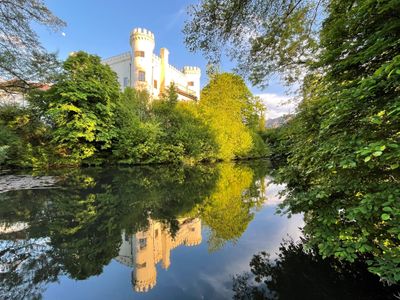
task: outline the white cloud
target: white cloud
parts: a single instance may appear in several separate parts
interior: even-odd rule
[[[64,38],[66,35],[66,33],[65,32],[61,32],[61,34]]]
[[[294,113],[297,106],[297,104],[292,98],[288,96],[271,93],[265,93],[261,94],[257,94],[263,101],[266,107],[266,119],[271,119],[279,117],[285,114]]]

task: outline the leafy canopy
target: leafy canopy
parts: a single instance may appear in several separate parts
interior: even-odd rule
[[[11,91],[16,88],[28,88],[32,82],[48,82],[51,78],[59,69],[59,65],[55,54],[49,54],[41,45],[36,34],[32,29],[32,23],[39,24],[51,29],[57,31],[66,25],[64,21],[53,15],[41,0],[15,0],[11,1],[0,1],[0,77],[4,80],[13,80],[0,84],[0,90]]]

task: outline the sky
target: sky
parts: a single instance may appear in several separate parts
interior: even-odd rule
[[[52,32],[48,29],[38,26],[34,26],[44,47],[50,51],[56,51],[61,59],[65,59],[70,52],[82,50],[106,58],[130,51],[129,38],[131,30],[137,27],[145,28],[155,33],[155,53],[158,54],[160,48],[164,47],[170,49],[170,64],[180,69],[185,65],[199,66],[202,71],[201,86],[207,85],[207,77],[205,73],[207,61],[200,52],[194,53],[189,52],[184,43],[184,36],[182,32],[185,20],[189,18],[187,14],[187,7],[191,4],[197,3],[197,0],[149,0],[145,1],[127,0],[45,0],[47,7],[57,16],[66,22],[67,26],[59,32]],[[266,118],[275,118],[283,114],[293,112],[296,107],[291,103],[287,103],[289,98],[285,93],[285,89],[274,79],[266,89],[261,90],[248,84],[251,91],[262,98],[267,107]],[[221,64],[221,71],[231,71],[235,65],[225,57]]]

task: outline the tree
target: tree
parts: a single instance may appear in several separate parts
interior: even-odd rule
[[[18,88],[29,88],[32,82],[48,82],[59,66],[56,55],[47,53],[40,43],[36,34],[31,27],[32,23],[37,23],[57,31],[63,27],[65,23],[54,15],[50,11],[41,0],[18,0],[12,1],[2,0],[0,3],[0,79],[9,81],[0,85],[1,90],[9,91]]]
[[[359,261],[353,263],[339,262],[333,259],[323,259],[316,249],[307,249],[303,241],[297,243],[291,240],[282,242],[276,259],[271,259],[269,253],[263,252],[254,255],[250,262],[251,274],[243,273],[235,276],[233,281],[234,299],[280,299],[284,300],[295,299],[364,299],[368,300],[379,299],[394,299],[399,292],[399,287],[394,285],[388,286],[379,281],[379,277],[368,272],[365,262]]]
[[[109,67],[101,63],[100,57],[81,52],[77,52],[67,58],[63,66],[64,70],[51,89],[31,99],[32,104],[39,106],[45,111],[48,119],[53,125],[52,139],[58,154],[73,163],[79,163],[84,159],[90,158],[110,148],[115,134],[114,121],[115,123],[114,108],[119,98],[119,86],[116,75]]]
[[[215,137],[218,148],[217,158],[223,160],[230,160],[236,157],[245,156],[249,153],[252,148],[253,144],[251,133],[249,129],[245,124],[247,112],[249,111],[249,103],[252,96],[242,79],[236,75],[227,73],[223,73],[214,76],[206,87],[202,89],[199,105],[200,113],[205,123],[209,125]]]
[[[190,6],[189,12],[191,19],[185,23],[184,32],[186,36],[185,41],[191,51],[202,51],[212,63],[217,64],[224,49],[231,58],[237,62],[237,72],[247,78],[255,85],[266,86],[270,77],[275,74],[283,76],[289,82],[296,81],[302,74],[309,63],[313,58],[317,45],[318,13],[322,8],[323,0],[247,0],[243,1],[233,0],[202,0],[199,4]]]
[[[220,42],[231,42],[239,63],[239,69],[257,84],[263,84],[274,71],[292,72],[292,67],[305,66],[304,79],[300,84],[300,95],[302,99],[297,115],[279,133],[275,157],[284,162],[278,173],[287,185],[287,196],[281,208],[288,213],[305,213],[305,231],[309,246],[316,246],[323,256],[352,261],[362,257],[368,262],[370,271],[390,282],[399,282],[400,205],[399,172],[400,143],[399,136],[400,101],[398,87],[400,83],[400,37],[399,6],[397,1],[368,1],[336,0],[315,2],[311,1],[203,1],[199,8],[194,10],[194,17],[186,29],[188,44],[212,53]],[[324,14],[316,15],[321,8],[327,9]],[[315,20],[321,21],[322,27],[315,26]],[[314,29],[319,31],[316,40]]]
[[[149,94],[145,91],[140,91],[130,88],[126,88],[122,94],[116,106],[115,115],[116,135],[112,147],[113,160],[115,159],[120,163],[132,163],[143,164],[157,161],[157,156],[159,148],[159,139],[163,134],[163,130],[155,120],[153,120],[149,106],[150,99]]]
[[[164,130],[163,134],[160,138],[161,147],[159,153],[159,157],[165,161],[175,161],[184,162],[190,164],[200,161],[209,160],[215,160],[215,155],[217,146],[215,141],[215,137],[210,128],[203,119],[198,112],[198,107],[196,103],[192,102],[178,102],[178,95],[174,85],[171,85],[161,99],[153,102],[152,111],[156,120]]]

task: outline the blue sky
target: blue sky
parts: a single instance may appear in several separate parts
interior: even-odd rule
[[[53,13],[65,21],[68,25],[60,32],[51,32],[47,29],[35,26],[40,37],[42,43],[49,51],[58,51],[60,59],[65,59],[70,52],[81,50],[98,55],[104,59],[130,50],[129,39],[130,31],[137,26],[151,30],[155,35],[156,43],[155,52],[159,53],[160,48],[165,47],[170,50],[170,63],[178,68],[188,65],[198,65],[202,70],[201,82],[203,87],[207,82],[205,74],[206,61],[200,53],[191,53],[186,49],[182,32],[184,22],[188,17],[186,11],[187,6],[198,1],[192,0],[167,1],[155,0],[142,1],[126,0],[71,0],[67,1],[57,0],[45,0],[46,5]],[[260,94],[268,107],[267,112],[267,117],[275,117],[285,112],[293,110],[293,104],[286,107],[279,105],[288,99],[284,94],[284,90],[278,82],[272,82],[268,88],[262,91],[254,87],[249,86],[254,94]],[[221,66],[221,71],[230,71],[234,65],[229,60],[223,59]]]

